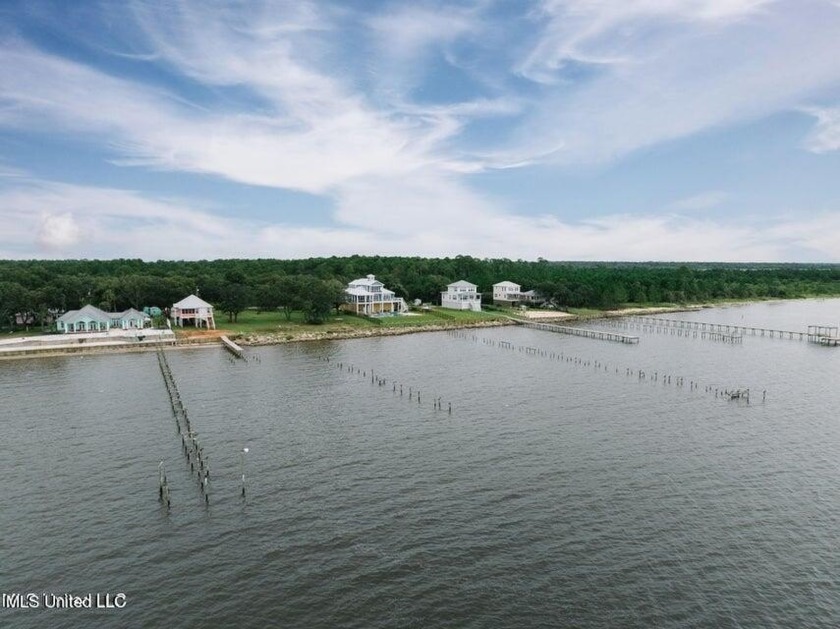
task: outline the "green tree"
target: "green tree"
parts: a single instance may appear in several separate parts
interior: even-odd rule
[[[347,295],[345,291],[345,285],[337,279],[329,279],[324,281],[324,289],[327,293],[332,306],[335,309],[336,315],[340,314],[341,308],[347,301]]]
[[[305,297],[305,293],[309,282],[308,278],[296,275],[281,277],[277,282],[278,296],[278,302],[284,313],[287,321],[291,320],[292,312],[303,309]]]
[[[330,285],[331,282],[312,278],[306,286],[303,292],[302,299],[302,308],[305,322],[312,324],[321,324],[327,319],[335,302],[335,287]]]
[[[250,296],[248,288],[245,284],[245,275],[239,271],[232,270],[225,273],[225,280],[221,290],[221,297],[219,300],[219,309],[227,315],[229,323],[235,323],[239,318],[239,313],[247,308]]]
[[[0,283],[0,321],[7,321],[11,329],[14,330],[16,326],[16,314],[28,311],[27,306],[28,296],[27,291],[22,285],[13,282],[4,281]]]

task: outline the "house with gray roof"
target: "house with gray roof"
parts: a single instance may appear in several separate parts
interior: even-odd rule
[[[447,285],[447,290],[441,293],[441,307],[450,309],[463,310],[481,311],[481,295],[477,290],[478,286],[464,280],[461,280]]]
[[[142,329],[151,325],[151,318],[147,315],[132,308],[121,312],[106,312],[89,304],[78,310],[71,310],[66,312],[56,320],[56,330],[61,333],[94,332],[106,332],[112,329]]]
[[[493,301],[494,305],[514,305],[521,300],[521,285],[515,283],[510,281],[502,281],[493,285]]]
[[[203,327],[215,329],[214,309],[212,305],[193,294],[174,304],[171,309],[170,313],[170,317],[173,323],[180,327],[187,325],[192,325],[196,327]]]
[[[408,307],[403,298],[396,296],[395,292],[385,288],[383,283],[371,275],[350,282],[345,290],[346,300],[343,308],[347,311],[364,315],[378,315],[388,313],[402,313],[407,311]]]

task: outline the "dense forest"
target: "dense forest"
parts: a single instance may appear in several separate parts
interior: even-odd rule
[[[233,318],[246,307],[287,310],[302,309],[314,323],[341,300],[342,288],[350,280],[372,274],[405,299],[436,303],[446,285],[462,278],[478,285],[489,303],[493,283],[508,279],[541,294],[556,307],[612,308],[623,305],[699,302],[718,299],[787,298],[820,295],[840,295],[840,265],[752,264],[582,263],[475,258],[467,256],[437,259],[409,257],[352,256],[293,260],[277,259],[145,262],[137,259],[32,261],[0,261],[0,326],[14,328],[17,321],[46,326],[52,315],[90,303],[110,312],[153,305],[165,307],[194,292]]]

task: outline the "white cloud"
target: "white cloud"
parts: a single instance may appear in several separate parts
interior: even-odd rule
[[[532,17],[540,30],[533,41],[513,41],[507,54],[521,53],[514,77],[500,57],[492,57],[498,76],[485,93],[430,106],[413,93],[432,53],[456,68],[450,48],[458,44],[490,57],[489,47],[476,43],[485,35],[482,9],[435,9],[414,5],[358,22],[351,6],[299,1],[248,4],[171,2],[164,5],[131,3],[132,10],[111,16],[113,24],[140,24],[142,37],[126,26],[132,62],[149,64],[142,80],[124,78],[42,51],[18,39],[0,40],[0,127],[33,132],[69,133],[84,141],[109,147],[117,165],[198,173],[251,185],[305,191],[333,200],[335,224],[328,228],[294,228],[284,223],[282,207],[273,221],[229,220],[184,199],[164,199],[148,193],[25,180],[19,186],[12,175],[0,195],[0,217],[10,226],[0,234],[0,257],[30,255],[41,245],[84,257],[138,256],[143,258],[296,257],[357,253],[488,256],[533,259],[719,260],[840,259],[836,240],[815,228],[833,225],[833,214],[784,234],[794,221],[704,221],[695,218],[615,215],[594,221],[568,222],[554,216],[528,218],[509,214],[501,203],[469,186],[463,174],[549,162],[568,164],[603,162],[642,148],[797,107],[840,82],[838,8],[824,0],[547,0]],[[807,147],[818,152],[838,149],[838,110],[812,109],[818,123]],[[350,23],[375,36],[376,58],[353,53],[340,30]],[[726,193],[709,191],[672,203],[666,210],[702,210],[723,203]],[[512,135],[494,130],[473,135],[469,147],[461,142],[473,122],[493,117],[520,124]],[[173,78],[166,89],[145,83],[163,66]]]
[[[0,178],[5,179],[19,179],[23,178],[28,177],[28,173],[24,170],[13,166],[7,165],[0,161]]]
[[[807,221],[786,220],[776,221],[767,226],[764,236],[770,241],[782,244],[786,250],[791,252],[789,259],[797,260],[795,251],[799,250],[805,252],[809,260],[832,262],[840,261],[840,212],[813,211]]]
[[[443,6],[431,8],[416,4],[401,6],[387,13],[370,17],[366,22],[375,40],[376,53],[371,60],[374,70],[378,96],[398,107],[410,98],[410,93],[429,70],[429,58],[435,55],[446,58],[446,47],[460,38],[474,34],[479,27],[479,23],[475,15],[462,9]]]
[[[321,193],[346,179],[370,173],[402,174],[430,157],[415,152],[412,139],[422,139],[426,130],[415,124],[390,122],[354,102],[352,98],[323,97],[321,118],[313,121],[313,110],[308,110],[306,119],[277,116],[212,113],[184,106],[170,96],[25,47],[0,49],[0,99],[8,105],[0,114],[0,124],[35,129],[47,122],[54,126],[105,138],[131,164],[212,174],[245,183]]]
[[[721,191],[708,191],[689,197],[683,198],[668,204],[667,208],[671,210],[680,211],[694,211],[710,209],[718,206],[728,198],[728,194]]]
[[[223,218],[184,199],[152,198],[131,190],[90,187],[32,180],[0,193],[0,216],[8,227],[0,233],[0,258],[65,257],[139,257],[145,259],[194,259],[228,257],[267,257],[290,258],[357,254],[443,256],[464,254],[482,257],[570,260],[826,261],[840,263],[840,213],[822,212],[806,223],[791,217],[762,217],[761,221],[618,215],[581,222],[565,222],[551,216],[525,217],[506,214],[456,182],[438,181],[429,173],[423,181],[407,183],[414,193],[435,195],[421,206],[398,179],[386,183],[394,197],[390,205],[383,189],[361,181],[340,200],[339,225],[321,228],[292,226],[282,223]],[[388,209],[366,211],[375,202]],[[415,199],[410,206],[399,202],[405,196]]]
[[[48,250],[66,250],[77,244],[80,240],[82,231],[71,213],[67,212],[59,214],[46,213],[41,216],[37,240],[42,247]]]
[[[644,147],[686,137],[702,131],[759,119],[780,111],[791,110],[840,82],[840,67],[835,61],[840,55],[840,11],[825,0],[713,2],[671,1],[625,2],[621,0],[585,1],[547,3],[548,22],[519,68],[524,75],[547,84],[548,95],[520,131],[516,144],[535,151],[562,143],[566,149],[555,155],[555,162],[572,163],[609,161]],[[585,75],[570,85],[566,79],[569,68]]]
[[[658,25],[668,22],[679,25],[694,24],[702,27],[710,23],[738,20],[776,1],[773,0],[543,0],[533,15],[543,26],[542,34],[518,68],[523,75],[538,82],[557,83],[556,71],[569,62],[576,61],[610,64],[620,62],[635,63],[640,52],[648,50],[654,51],[658,40],[671,29],[657,29]]]
[[[806,148],[815,153],[823,153],[840,150],[840,107],[834,108],[824,108],[820,109],[816,108],[806,109],[805,111],[815,117],[817,121],[814,129],[806,139],[805,144]]]

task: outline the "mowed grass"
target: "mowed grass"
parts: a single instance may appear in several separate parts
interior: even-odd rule
[[[397,316],[390,316],[373,319],[342,313],[337,315],[333,312],[323,324],[311,324],[305,323],[303,312],[292,312],[290,321],[282,311],[264,311],[246,310],[239,314],[236,322],[229,322],[225,315],[217,316],[217,328],[222,333],[231,335],[274,334],[292,334],[309,331],[343,331],[368,328],[373,329],[415,327],[421,327],[451,323],[465,325],[488,321],[496,321],[505,318],[497,313],[458,311],[435,308],[431,310]]]

